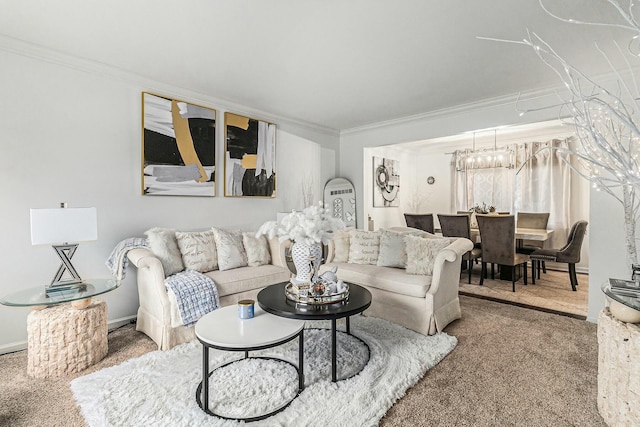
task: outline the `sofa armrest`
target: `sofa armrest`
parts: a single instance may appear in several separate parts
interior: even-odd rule
[[[271,264],[279,267],[288,268],[286,261],[286,251],[289,246],[293,243],[289,240],[281,242],[278,237],[274,237],[269,239],[268,240],[271,258]]]
[[[331,239],[327,242],[325,254],[326,252],[324,263],[332,263],[335,257],[335,243],[333,239]]]
[[[432,282],[428,293],[432,294],[436,293],[443,282],[445,287],[450,283],[455,283],[456,295],[460,278],[461,260],[463,255],[472,249],[474,245],[471,240],[464,238],[459,238],[443,249],[438,253],[434,262],[434,266]]]
[[[129,259],[137,268],[137,283],[140,306],[163,323],[170,322],[170,309],[169,300],[164,282],[165,278],[165,274],[161,262],[149,249],[143,248],[137,248],[129,251],[127,255]]]

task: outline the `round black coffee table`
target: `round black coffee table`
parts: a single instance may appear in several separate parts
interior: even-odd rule
[[[336,356],[336,319],[345,318],[346,322],[346,333],[351,335],[349,317],[363,312],[371,305],[371,293],[363,287],[353,284],[349,284],[349,297],[347,301],[329,304],[316,305],[310,304],[300,304],[288,299],[285,295],[285,287],[288,283],[281,283],[266,287],[258,293],[257,300],[260,307],[265,311],[274,315],[289,318],[305,320],[331,320],[332,383],[337,381]]]

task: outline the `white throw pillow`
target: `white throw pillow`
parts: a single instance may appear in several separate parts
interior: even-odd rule
[[[404,237],[406,246],[407,258],[407,264],[406,271],[408,274],[421,275],[433,275],[434,263],[437,254],[451,243],[451,239],[424,238],[408,235]]]
[[[246,253],[248,266],[254,267],[269,264],[271,260],[268,242],[264,235],[257,237],[254,235],[257,233],[246,232],[242,233],[243,243]]]
[[[144,233],[148,238],[150,249],[162,264],[165,276],[169,276],[178,272],[184,270],[184,266],[179,248],[175,236],[176,230],[174,229],[156,227],[148,230]]]
[[[348,262],[354,264],[365,264],[376,265],[378,259],[380,239],[380,233],[376,231],[368,231],[356,229],[349,231],[349,253]]]
[[[236,231],[230,231],[213,228],[214,235],[216,243],[216,247],[218,255],[218,264],[221,271],[227,270],[248,265],[247,258],[243,243],[242,232],[238,230]]]
[[[377,262],[378,266],[405,268],[407,263],[407,253],[406,253],[404,237],[408,235],[412,235],[415,236],[422,233],[419,231],[410,231],[402,232],[387,230],[380,230],[380,245],[379,254]]]
[[[349,261],[350,240],[349,231],[353,229],[352,227],[344,230],[339,230],[334,232],[333,242],[334,248],[334,256],[332,262],[337,263],[345,263]]]
[[[185,267],[202,273],[218,269],[218,265],[216,245],[213,230],[208,230],[199,232],[176,232],[175,234]]]

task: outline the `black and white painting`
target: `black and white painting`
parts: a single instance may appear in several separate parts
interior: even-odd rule
[[[271,123],[257,120],[231,113],[225,113],[225,196],[236,197],[276,197],[276,179],[275,156],[276,125]]]
[[[216,110],[169,98],[143,92],[143,179],[142,186],[144,195],[205,196],[215,196],[215,140]]]
[[[400,185],[399,166],[399,161],[386,158],[377,157],[373,157],[373,207],[399,207],[399,189]]]

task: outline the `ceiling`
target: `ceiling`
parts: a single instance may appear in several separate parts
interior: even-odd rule
[[[605,49],[613,49],[612,39],[626,40],[630,34],[608,28],[561,23],[544,13],[537,0],[401,0],[135,0],[30,0],[26,1],[0,0],[0,35],[87,60],[99,62],[151,80],[278,116],[338,131],[557,85],[558,79],[526,46],[482,40],[477,36],[514,40],[525,38],[527,29],[536,32],[573,64],[594,75],[605,73],[608,66],[593,46],[596,40]],[[577,19],[616,22],[618,14],[602,0],[545,0],[545,5],[556,14]]]

